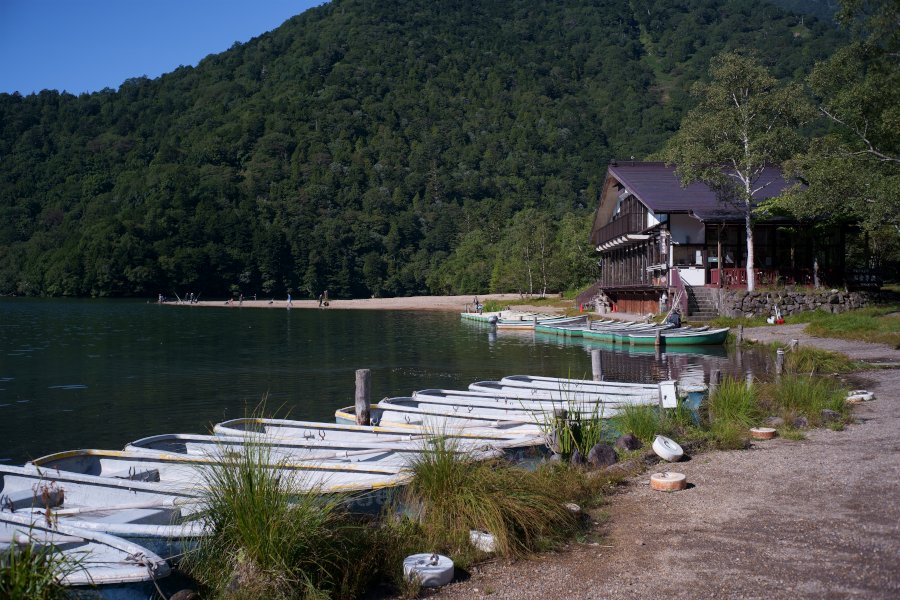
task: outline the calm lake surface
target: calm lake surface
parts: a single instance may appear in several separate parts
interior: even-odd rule
[[[642,351],[525,332],[497,333],[487,326],[461,320],[457,313],[430,311],[390,311],[229,308],[148,304],[134,300],[0,298],[0,462],[13,465],[54,452],[83,448],[119,449],[132,440],[163,433],[207,433],[213,423],[246,415],[267,395],[267,411],[294,419],[333,422],[335,409],[353,404],[355,369],[371,368],[373,401],[426,388],[466,389],[471,382],[518,374],[590,378],[590,348],[602,348],[606,380],[653,382],[670,378],[701,383],[711,367],[738,375],[764,371],[768,366],[761,355],[716,347],[697,353],[654,353],[652,347]]]

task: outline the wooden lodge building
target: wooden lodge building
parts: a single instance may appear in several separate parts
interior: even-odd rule
[[[742,214],[730,205],[722,203],[705,184],[699,183],[683,188],[672,167],[660,162],[614,162],[608,168],[591,234],[592,244],[601,255],[602,276],[593,289],[612,310],[643,314],[659,312],[662,298],[672,302],[679,290],[683,290],[683,307],[709,317],[718,296],[716,287],[747,288],[745,223]],[[845,228],[835,228],[823,235],[820,230],[814,237],[809,223],[783,218],[758,221],[754,228],[755,280],[757,286],[782,284],[813,287],[817,278],[822,285],[844,286]],[[760,193],[759,200],[779,195],[787,185],[779,169],[774,167],[763,175],[771,184]],[[818,265],[814,265],[814,256],[818,256]]]

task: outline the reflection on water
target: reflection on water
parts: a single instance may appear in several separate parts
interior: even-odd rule
[[[428,388],[465,389],[469,383],[521,373],[560,377],[590,375],[590,348],[602,348],[605,374],[608,380],[649,382],[672,378],[701,380],[711,367],[735,374],[765,370],[765,362],[757,353],[725,354],[724,348],[703,349],[708,355],[668,352],[657,356],[651,349],[605,345],[525,332],[494,332],[491,328],[460,319],[456,313],[421,311],[305,310],[158,306],[132,300],[72,300],[1,298],[0,313],[0,460],[10,465],[53,452],[88,447],[119,449],[132,440],[159,433],[205,433],[211,424],[243,415],[268,393],[268,407],[296,419],[333,422],[335,409],[353,404],[355,369],[372,368],[372,398],[408,395],[414,390]]]

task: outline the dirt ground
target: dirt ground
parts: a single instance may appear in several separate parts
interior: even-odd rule
[[[806,441],[757,441],[749,450],[696,455],[670,469],[687,474],[689,489],[672,493],[655,492],[648,486],[651,470],[623,485],[594,516],[597,523],[584,543],[576,543],[538,560],[484,565],[428,597],[439,599],[487,598],[519,600],[669,598],[900,598],[900,385],[900,370],[885,370],[854,375],[854,383],[876,393],[876,400],[855,407],[856,424],[838,432],[826,429],[809,431]]]

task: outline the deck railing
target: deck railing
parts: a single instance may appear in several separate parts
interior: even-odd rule
[[[809,269],[754,269],[755,285],[813,285],[813,271]],[[725,269],[710,269],[711,284],[725,287],[734,286],[747,286],[747,268],[727,268]]]
[[[635,212],[621,215],[615,220],[595,232],[593,242],[594,246],[598,246],[621,236],[633,233],[637,233],[646,229],[646,214],[641,212]]]
[[[878,269],[848,269],[842,273],[838,270],[832,269],[820,269],[818,276],[820,286],[846,286],[856,289],[879,289],[883,284],[883,277]],[[812,269],[788,269],[754,269],[754,276],[756,285],[791,285],[814,286],[814,274]],[[743,268],[732,268],[728,269],[710,269],[710,283],[717,286],[728,287],[747,287],[747,270]]]

